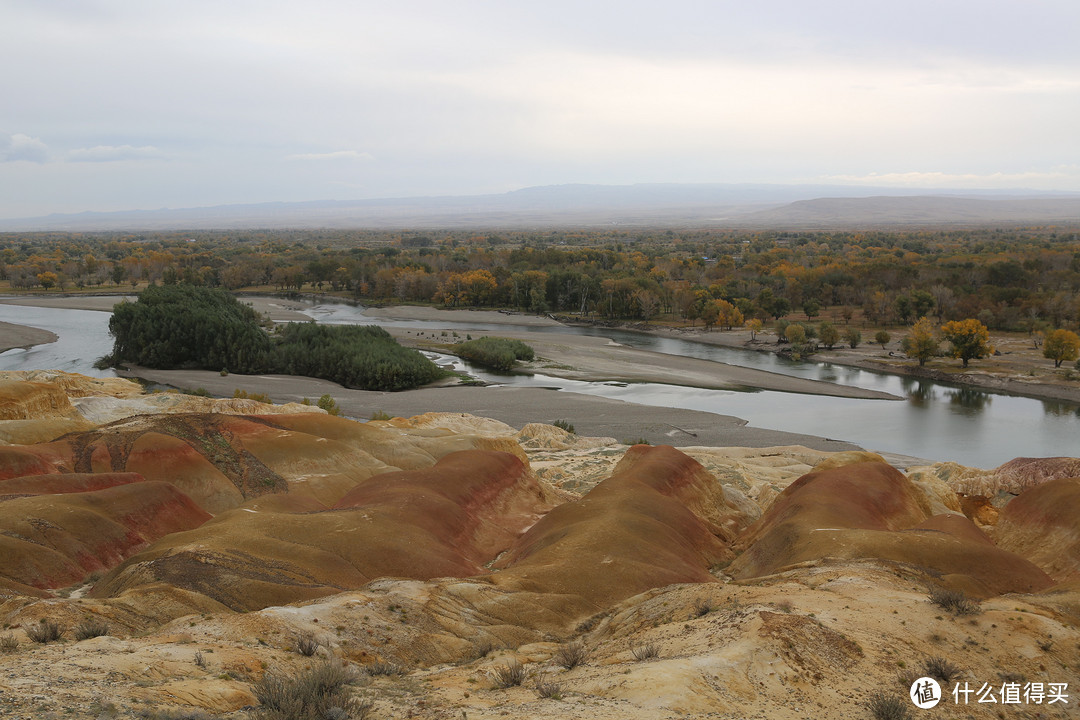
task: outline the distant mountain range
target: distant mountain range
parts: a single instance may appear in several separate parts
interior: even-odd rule
[[[1080,223],[1080,193],[1039,193],[1031,191],[958,191],[811,185],[652,184],[618,186],[576,185],[532,187],[501,194],[307,202],[283,202],[191,208],[62,214],[31,218],[0,220],[0,231],[75,231],[320,228],[415,229],[531,229],[620,226],[709,227],[797,229],[964,226],[1033,223]]]

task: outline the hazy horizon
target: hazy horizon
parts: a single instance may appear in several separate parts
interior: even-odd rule
[[[886,3],[768,1],[754,5],[622,2],[514,4],[409,2],[392,6],[339,2],[189,3],[167,6],[100,0],[81,2],[0,0],[0,56],[13,71],[0,78],[5,104],[0,123],[0,218],[257,203],[474,195],[561,184],[724,183],[800,184],[922,188],[1080,191],[1080,141],[1073,129],[1080,105],[1080,50],[1071,38],[1080,23],[1080,6],[1063,0],[988,5],[971,1]]]

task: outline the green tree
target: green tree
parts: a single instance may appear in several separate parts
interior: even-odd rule
[[[844,339],[848,344],[850,348],[854,349],[858,347],[862,340],[861,332],[855,328],[848,328],[844,335]]]
[[[875,333],[874,338],[875,342],[881,345],[883,350],[885,350],[887,345],[891,339],[891,335],[885,330],[880,330]]]
[[[1054,361],[1056,368],[1060,367],[1063,361],[1072,361],[1080,357],[1080,334],[1064,329],[1057,329],[1048,334],[1043,345],[1043,356]]]
[[[987,357],[993,353],[993,348],[989,343],[989,335],[987,327],[978,320],[969,318],[964,320],[945,323],[941,328],[943,337],[951,343],[952,347],[950,352],[951,356],[962,360],[963,367],[968,367],[969,360]]]
[[[924,316],[919,319],[912,327],[908,335],[901,342],[901,348],[907,356],[918,360],[920,366],[924,365],[927,360],[937,355],[939,351],[938,343],[934,330],[934,326],[928,318]]]

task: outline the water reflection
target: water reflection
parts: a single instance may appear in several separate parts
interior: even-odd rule
[[[992,396],[988,393],[971,388],[958,387],[947,389],[946,392],[950,405],[954,411],[969,417],[978,415],[986,410],[987,406],[992,403]]]
[[[905,395],[915,407],[924,408],[928,407],[937,397],[934,386],[917,379],[905,377],[900,380]]]
[[[1070,403],[1061,401],[1045,400],[1043,404],[1044,413],[1048,416],[1065,418],[1072,417],[1080,418],[1080,406]]]

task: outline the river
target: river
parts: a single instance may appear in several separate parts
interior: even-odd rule
[[[904,401],[864,400],[768,391],[720,391],[652,383],[609,383],[568,380],[542,375],[495,375],[452,358],[442,357],[489,383],[540,386],[625,400],[642,404],[688,408],[744,418],[755,426],[816,435],[852,442],[867,448],[988,468],[1015,457],[1075,455],[1080,437],[1080,405],[1026,398],[817,362],[793,362],[779,356],[618,330],[556,326],[546,327],[395,320],[376,322],[388,326],[473,333],[553,332],[605,336],[632,347],[694,357],[882,391],[905,397]],[[0,353],[0,369],[58,369],[102,376],[113,372],[93,370],[92,362],[112,349],[107,330],[109,315],[103,312],[0,305],[0,320],[43,328],[61,337],[54,343]],[[358,307],[324,303],[304,310],[318,321],[332,324],[377,323]]]

